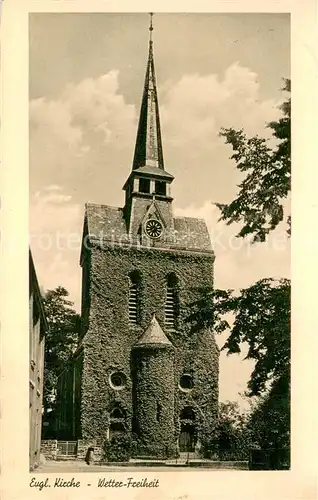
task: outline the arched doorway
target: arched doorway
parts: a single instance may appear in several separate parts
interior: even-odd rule
[[[195,452],[196,438],[195,413],[191,407],[185,407],[180,414],[180,427],[179,444],[179,448],[180,452]]]
[[[179,438],[179,448],[180,452],[194,452],[195,450],[196,438],[195,427],[194,425],[181,423],[181,430]]]
[[[121,435],[125,432],[125,429],[123,423],[119,422],[111,422],[109,428],[109,440],[111,441],[112,439],[117,437]]]

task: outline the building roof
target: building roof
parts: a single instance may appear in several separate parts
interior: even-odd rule
[[[137,245],[137,241],[131,238],[128,232],[123,209],[106,205],[86,204],[86,213],[85,215],[87,228],[87,232],[90,243],[94,243],[101,246],[108,243],[116,246],[125,245]],[[203,219],[184,217],[173,217],[173,229],[168,232],[161,238],[157,240],[152,248],[162,249],[205,252],[213,253],[210,238],[206,224]]]
[[[142,176],[143,177],[148,177],[156,179],[165,181],[172,182],[174,178],[174,176],[166,171],[158,167],[149,165],[145,165],[136,169],[133,169],[125,183],[122,189],[126,189],[132,177],[138,176],[138,174]]]
[[[137,342],[134,347],[139,347],[155,345],[160,346],[172,346],[172,344],[166,336],[159,324],[154,313],[150,323],[150,324],[141,337]]]
[[[164,171],[164,166],[160,125],[158,100],[157,95],[156,81],[154,64],[153,47],[153,42],[150,36],[149,45],[148,59],[141,105],[139,121],[137,133],[135,151],[132,170],[135,170],[146,165],[153,166],[158,168]],[[152,29],[151,25],[150,35],[151,35]]]
[[[33,294],[35,300],[37,304],[41,318],[41,338],[48,330],[48,325],[43,303],[43,299],[40,287],[38,281],[34,263],[32,253],[29,247],[29,295]]]
[[[174,179],[174,176],[166,171],[160,168],[155,166],[146,165],[141,167],[133,171],[137,174],[138,173],[140,173],[146,175],[155,176],[162,177],[160,178]]]

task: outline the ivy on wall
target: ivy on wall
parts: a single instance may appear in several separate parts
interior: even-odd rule
[[[177,438],[174,427],[174,351],[173,346],[159,345],[154,345],[150,346],[139,346],[133,349],[132,356],[132,378],[134,382],[133,387],[133,430],[139,439],[139,445],[142,449],[145,455],[154,455],[153,445],[156,445],[156,455],[169,457],[175,455],[176,451],[176,442]]]
[[[180,430],[180,413],[184,407],[191,406],[195,415],[195,426],[200,442],[204,441],[217,417],[218,395],[218,363],[219,353],[213,334],[208,330],[192,333],[191,326],[186,320],[189,305],[198,298],[199,288],[210,287],[213,279],[213,257],[208,254],[175,253],[149,249],[125,248],[105,248],[93,247],[90,251],[90,258],[85,259],[89,284],[86,291],[89,311],[84,311],[88,329],[83,339],[84,356],[83,364],[80,419],[83,439],[98,438],[106,440],[111,420],[110,415],[114,408],[122,410],[125,432],[139,434],[137,455],[170,456],[174,454]],[[175,349],[156,349],[135,353],[133,347],[148,326],[153,312]],[[164,321],[167,278],[171,273],[177,277],[178,309],[178,330],[165,332]],[[129,290],[129,274],[134,271],[140,272],[138,325],[130,325],[128,312]],[[181,390],[179,386],[180,378],[184,373],[191,374],[193,381],[193,389],[186,391]],[[110,383],[110,377],[115,371],[124,374],[125,384],[116,390]]]

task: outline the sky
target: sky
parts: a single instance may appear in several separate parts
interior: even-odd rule
[[[40,284],[46,290],[61,285],[67,288],[78,312],[80,307],[81,285],[79,254],[85,203],[90,202],[123,207],[124,199],[123,185],[131,170],[148,49],[148,13],[135,14],[30,14],[30,60],[29,85],[30,107],[30,242]],[[284,14],[155,14],[153,38],[165,167],[175,178],[172,187],[175,214],[204,218],[207,222],[215,252],[215,287],[239,290],[264,277],[289,277],[290,250],[284,224],[280,225],[265,244],[250,245],[247,241],[235,238],[238,228],[218,222],[219,214],[214,202],[229,202],[235,197],[241,177],[231,159],[231,149],[219,135],[221,127],[243,128],[248,135],[271,136],[265,124],[280,117],[279,105],[285,97],[281,90],[284,78],[290,77],[289,15]],[[241,400],[239,394],[244,391],[253,365],[238,355],[227,356],[222,352],[220,358],[220,400]],[[217,338],[218,344],[223,346],[225,335]]]

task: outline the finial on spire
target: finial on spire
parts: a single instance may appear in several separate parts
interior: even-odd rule
[[[153,25],[153,13],[149,13],[150,17],[150,24],[149,28],[150,36],[150,41],[152,41],[152,37]]]

